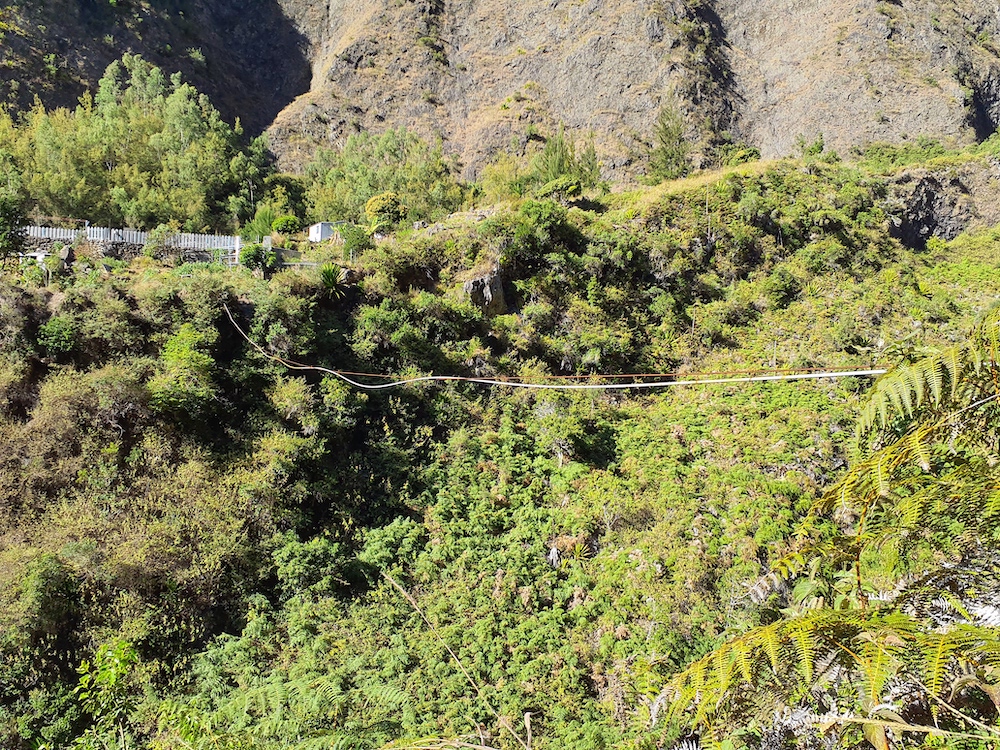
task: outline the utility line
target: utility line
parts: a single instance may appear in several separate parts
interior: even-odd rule
[[[887,369],[866,369],[831,371],[816,371],[733,377],[675,379],[629,383],[573,384],[542,384],[499,379],[450,375],[429,375],[390,380],[390,382],[376,384],[362,383],[349,377],[345,372],[316,365],[308,365],[283,358],[268,352],[251,338],[237,323],[228,307],[224,305],[226,313],[234,327],[249,344],[265,357],[292,370],[307,370],[323,372],[334,376],[355,388],[372,391],[385,390],[419,383],[436,382],[462,382],[492,386],[538,390],[577,391],[598,391],[644,389],[657,389],[680,386],[807,380],[861,376],[875,376],[885,374]],[[622,376],[593,375],[594,378],[637,377],[650,377],[650,375]],[[381,374],[364,374],[369,377],[389,379],[394,376]]]
[[[769,368],[765,370],[761,368],[714,371],[700,371],[687,373],[677,372],[643,373],[599,374],[566,374],[562,375],[544,374],[536,374],[531,377],[538,380],[573,380],[596,379],[657,378],[661,379],[678,377],[685,374],[690,378],[696,377],[750,375],[763,373],[778,374],[787,373],[792,374],[829,372],[828,368],[803,368]],[[392,377],[384,374],[344,370],[337,371],[344,375],[384,379]],[[505,381],[519,381],[527,379],[519,376],[506,376],[498,379]]]

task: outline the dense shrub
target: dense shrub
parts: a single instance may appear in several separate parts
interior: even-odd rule
[[[463,200],[463,190],[456,178],[454,166],[446,160],[439,145],[431,146],[407,130],[390,128],[379,136],[364,132],[351,135],[340,150],[320,150],[307,170],[309,182],[307,193],[311,217],[318,222],[336,219],[359,223],[364,220],[366,202],[376,195],[392,192],[405,198],[405,218],[409,221],[432,220],[457,209]]]
[[[301,230],[301,222],[296,216],[290,215],[283,215],[274,219],[271,225],[271,231],[281,234],[293,234]]]
[[[373,230],[391,229],[402,220],[405,214],[405,210],[400,198],[395,192],[389,191],[371,197],[365,204],[365,214],[368,219]]]
[[[76,348],[78,341],[78,324],[69,316],[59,315],[51,318],[38,329],[38,341],[46,354],[50,356],[57,357],[71,353]]]
[[[342,230],[366,245],[348,274],[332,264],[266,276],[194,262],[177,268],[144,256],[126,264],[91,260],[66,269],[57,287],[26,290],[0,283],[0,717],[0,744],[5,746],[195,747],[382,746],[395,740],[513,747],[528,712],[535,748],[667,747],[680,728],[652,715],[673,674],[732,634],[783,621],[784,613],[865,603],[870,613],[900,570],[891,545],[853,557],[857,514],[823,520],[816,529],[822,556],[794,586],[773,588],[759,604],[747,595],[770,567],[802,550],[797,525],[858,449],[850,425],[865,380],[678,384],[710,373],[883,365],[953,341],[1000,292],[993,233],[934,244],[930,265],[885,236],[884,182],[848,165],[783,162],[609,198],[607,209],[537,198],[498,208],[486,219],[456,217],[427,232],[398,232],[372,246],[363,228]],[[994,423],[990,356],[964,348],[895,384],[925,383],[916,410],[936,399],[975,396],[954,433],[951,407],[930,404],[941,442],[929,455],[903,453],[886,471],[904,473],[917,489],[946,489],[930,503],[900,491],[906,513],[922,508],[931,525],[901,540],[920,553],[905,564],[959,560],[955,539],[985,545],[969,519],[988,529],[990,515],[936,513],[954,502],[979,510],[996,474],[988,442],[965,454],[954,438]],[[558,392],[419,378],[432,373],[556,385],[673,383],[660,389]],[[728,737],[752,742],[770,716],[738,699],[725,705],[724,728],[752,725]],[[979,381],[976,392],[934,386],[956,364]],[[867,695],[853,681],[835,695],[868,716]],[[741,682],[739,665],[724,658],[699,674]],[[862,487],[882,509],[896,502],[874,479]],[[471,289],[502,296],[503,309],[485,310]],[[885,624],[866,619],[857,654]],[[855,592],[858,568],[874,573],[872,590]],[[902,422],[888,420],[874,442],[893,439]],[[887,411],[904,403],[883,387]],[[773,679],[773,665],[764,657],[758,677]],[[896,523],[874,512],[865,524]],[[331,246],[313,250],[325,263]]]
[[[267,248],[263,245],[258,243],[251,243],[242,247],[240,251],[239,258],[240,264],[251,270],[264,271],[274,270],[278,264],[278,257],[275,250]]]

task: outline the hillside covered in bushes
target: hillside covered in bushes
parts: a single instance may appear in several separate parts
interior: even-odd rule
[[[1000,147],[995,138],[959,151],[927,138],[839,155],[803,139],[799,157],[763,162],[751,147],[727,149],[724,167],[622,192],[602,183],[593,146],[554,130],[530,153],[500,153],[470,185],[437,147],[402,129],[352,136],[340,149],[318,153],[304,176],[278,173],[262,140],[248,141],[191,87],[133,56],[109,69],[98,91],[76,108],[0,117],[0,220],[5,252],[0,283],[0,743],[9,748],[522,748],[811,747],[992,746],[998,733],[997,429],[1000,273],[992,175]],[[127,263],[78,241],[60,262],[18,258],[19,225],[46,212],[174,230],[229,227],[273,242],[244,256],[253,268],[176,262],[154,248]],[[341,243],[308,244],[298,227],[316,218],[342,218]],[[872,370],[888,375],[758,381],[739,378]]]

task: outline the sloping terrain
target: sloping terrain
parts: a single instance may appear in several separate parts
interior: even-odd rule
[[[729,136],[757,146],[766,157],[791,153],[800,137],[810,141],[822,134],[836,150],[879,140],[898,141],[924,134],[966,142],[989,135],[997,125],[1000,75],[994,43],[998,23],[994,8],[987,2],[910,3],[864,2],[641,2],[627,5],[599,1],[396,3],[375,1],[362,4],[329,3],[325,22],[312,17],[303,31],[313,38],[314,76],[311,90],[282,112],[270,132],[285,165],[299,166],[316,145],[330,145],[355,129],[407,125],[427,136],[439,136],[472,172],[498,148],[521,148],[538,134],[550,133],[562,122],[578,139],[594,133],[606,172],[618,176],[634,173],[660,106],[676,105],[686,116],[688,138],[703,150]],[[294,16],[305,3],[284,2]]]
[[[0,96],[20,109],[31,106],[36,96],[48,107],[74,106],[84,91],[93,89],[107,66],[125,53],[140,54],[169,73],[177,71],[209,96],[230,123],[239,118],[249,132],[259,132],[268,126],[282,108],[309,88],[308,44],[276,0],[212,0],[47,0],[43,3],[13,0],[0,9],[0,32],[2,36],[0,75]]]
[[[997,50],[993,42],[998,29],[995,5],[988,3],[831,2],[757,3],[740,0],[723,0],[717,3],[727,31],[728,54],[739,93],[737,133],[768,156],[791,153],[798,133],[810,138],[824,132],[830,145],[838,149],[879,140],[897,141],[928,133],[963,140],[991,135],[997,123]]]
[[[762,574],[800,548],[799,522],[863,448],[850,436],[866,379],[727,384],[626,393],[507,390],[470,383],[416,383],[399,390],[362,392],[329,373],[428,373],[518,378],[549,387],[563,375],[869,368],[894,365],[959,340],[1000,296],[996,229],[930,241],[997,221],[995,199],[979,186],[998,156],[996,141],[883,174],[860,164],[791,160],[760,162],[571,205],[532,199],[453,216],[431,227],[398,229],[361,249],[348,268],[302,266],[263,275],[213,264],[170,265],[144,255],[124,264],[83,245],[68,268],[10,267],[0,281],[0,746],[17,750],[42,747],[141,747],[159,750],[423,747],[525,748],[521,718],[530,713],[533,747],[543,750],[672,747],[690,721],[663,713],[670,677],[729,636],[829,602],[858,601],[894,588],[899,559],[872,561],[863,591],[854,567],[835,561],[810,570],[764,600],[750,596]],[[984,539],[929,505],[937,553],[916,547],[914,576]],[[730,703],[723,730],[757,722],[736,748],[773,749],[771,722],[783,705]],[[488,268],[502,280],[504,306],[476,305],[465,288]],[[956,453],[943,443],[926,465],[951,467]],[[273,356],[321,365],[327,372],[281,368]],[[313,250],[318,262],[344,258],[342,245]],[[989,501],[988,527],[1000,511],[992,468]],[[852,515],[817,529],[837,527],[858,537]],[[784,706],[817,708],[808,690]],[[841,691],[840,706],[860,693],[861,680]],[[997,714],[987,704],[973,718],[994,723]]]

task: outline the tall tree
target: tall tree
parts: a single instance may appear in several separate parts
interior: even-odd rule
[[[27,223],[26,208],[26,198],[23,191],[21,176],[10,152],[0,149],[0,259],[13,257],[23,252],[25,243],[25,233],[24,228]]]
[[[691,170],[688,156],[689,147],[684,137],[685,126],[683,117],[676,107],[667,103],[660,110],[654,128],[654,144],[650,154],[649,175],[657,181],[676,179],[685,175]]]
[[[205,95],[199,93],[176,74],[168,79],[161,70],[138,56],[126,55],[108,67],[94,96],[85,95],[76,109],[47,112],[40,105],[30,112],[18,133],[18,157],[29,177],[25,186],[43,214],[86,219],[96,223],[149,227],[171,222],[195,231],[223,225],[231,210],[229,196],[239,190],[244,177],[233,170],[245,165],[236,160],[239,131],[226,124]],[[247,169],[258,166],[257,154],[245,162]]]

